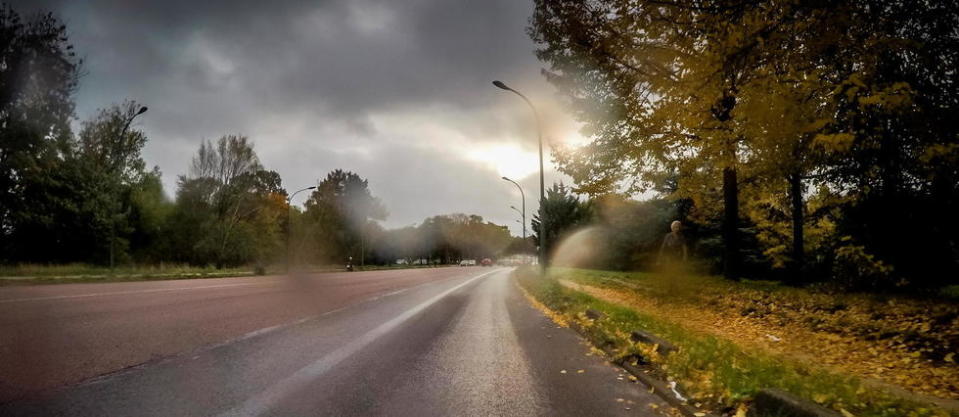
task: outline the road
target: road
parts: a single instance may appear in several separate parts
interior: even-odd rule
[[[528,303],[506,270],[474,267],[322,274],[297,278],[263,277],[101,284],[79,284],[0,288],[0,416],[54,415],[367,416],[614,416],[657,415],[669,407],[591,351],[572,330],[560,328]]]

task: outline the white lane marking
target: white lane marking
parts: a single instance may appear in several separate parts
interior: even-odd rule
[[[455,291],[479,279],[501,271],[495,270],[471,278],[411,308],[322,357],[298,370],[288,377],[274,384],[265,390],[243,402],[241,406],[222,413],[218,416],[250,416],[259,415],[269,410],[271,406],[275,404],[296,389],[314,380],[377,339]]]
[[[108,292],[71,295],[51,296],[0,300],[0,304],[9,303],[33,301],[67,299],[117,295],[124,295],[144,293],[182,291],[200,289],[231,287],[270,284],[269,282],[258,282],[254,283],[243,283],[199,286],[191,287],[167,288],[140,290]]]
[[[139,370],[146,366],[166,363],[189,355],[192,360],[198,359],[201,354],[242,341],[271,333],[325,317],[348,309],[402,293],[422,286],[433,285],[448,279],[459,278],[453,277],[438,281],[433,281],[422,283],[385,293],[372,296],[354,303],[318,314],[301,318],[292,322],[284,323],[257,329],[231,339],[216,343],[205,345],[187,352],[174,354],[157,360],[152,360],[118,370],[92,377],[87,380],[81,382],[76,386],[82,386],[98,384],[135,370]]]

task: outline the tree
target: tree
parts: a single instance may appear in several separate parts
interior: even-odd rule
[[[113,265],[115,257],[126,258],[128,242],[124,236],[133,233],[129,220],[129,215],[132,209],[132,193],[145,181],[151,181],[140,152],[148,140],[143,132],[129,127],[133,120],[145,108],[132,101],[100,110],[94,118],[83,123],[77,142],[77,147],[70,161],[77,165],[77,177],[72,186],[73,190],[79,191],[81,214],[87,218],[92,229],[93,247],[99,246],[108,255],[109,265]]]
[[[179,247],[187,248],[187,252],[179,254],[179,258],[197,264],[213,263],[218,267],[254,262],[262,264],[282,251],[284,241],[281,220],[286,218],[286,192],[282,189],[280,175],[261,166],[251,143],[245,136],[228,135],[220,138],[215,144],[209,141],[202,143],[192,162],[190,173],[179,178],[176,209],[171,217],[180,243]]]
[[[955,237],[959,221],[943,210],[956,210],[958,134],[954,116],[958,99],[954,69],[959,53],[955,24],[959,10],[944,4],[889,1],[802,2],[798,1],[544,1],[538,1],[529,32],[540,47],[536,54],[551,67],[543,73],[563,94],[593,140],[587,147],[559,152],[561,167],[574,178],[580,191],[598,195],[624,185],[628,192],[644,191],[678,174],[673,196],[693,200],[693,218],[708,219],[721,212],[726,276],[736,278],[741,243],[736,229],[755,228],[768,256],[791,265],[797,282],[806,259],[806,228],[815,227],[816,242],[829,249],[818,263],[840,262],[839,253],[865,253],[860,259],[893,259],[905,276],[916,279],[959,268]],[[741,224],[738,212],[743,195],[750,219]],[[900,249],[903,240],[918,241],[915,251]],[[933,227],[924,218],[941,219]]]
[[[594,256],[592,267],[607,269],[627,270],[632,269],[651,269],[657,261],[657,256],[664,236],[667,232],[672,221],[679,219],[677,212],[677,203],[662,199],[652,199],[644,201],[636,201],[617,194],[607,194],[593,200],[595,215],[594,223],[604,240],[599,247],[593,248]],[[687,244],[691,243],[692,228],[683,231],[687,238]]]
[[[362,266],[365,262],[366,255],[371,250],[367,242],[371,223],[380,220],[385,220],[387,212],[381,201],[372,195],[368,187],[368,181],[354,173],[337,169],[330,172],[312,193],[305,205],[306,209],[305,216],[314,239],[314,250],[321,261],[344,261],[349,256],[355,256]]]
[[[790,7],[783,10],[740,1],[696,2],[627,1],[613,0],[591,2],[539,0],[528,32],[540,46],[536,55],[552,67],[545,76],[568,98],[575,115],[585,123],[584,132],[595,140],[579,152],[560,154],[561,167],[590,195],[611,192],[626,177],[628,192],[648,190],[661,178],[661,172],[697,170],[722,177],[724,272],[728,278],[738,278],[739,254],[739,180],[740,147],[748,140],[738,129],[734,118],[740,86],[750,80],[767,47],[782,46],[776,28],[793,17]],[[699,186],[681,179],[679,195],[688,196],[683,190]]]
[[[130,226],[130,232],[128,236],[131,257],[139,262],[161,262],[167,260],[166,256],[170,253],[169,240],[169,219],[174,209],[174,203],[165,195],[161,181],[161,173],[157,167],[151,172],[145,175],[141,181],[132,188],[129,199],[130,209],[126,220]]]
[[[0,6],[0,118],[0,253],[0,259],[39,260],[51,253],[39,249],[56,243],[56,239],[44,239],[53,235],[53,212],[70,210],[69,205],[60,198],[67,189],[57,174],[62,162],[61,156],[70,150],[70,121],[74,114],[73,96],[78,82],[80,63],[67,39],[65,27],[50,14],[41,14],[24,21],[17,12],[5,4]]]
[[[443,263],[455,263],[463,259],[472,259],[493,258],[501,254],[510,244],[511,238],[507,227],[485,221],[481,216],[458,213],[435,216],[425,219],[420,228],[421,232],[424,236],[423,240],[431,250],[431,258],[441,259]]]
[[[540,249],[547,255],[551,254],[557,245],[566,235],[570,231],[591,221],[594,215],[592,204],[588,201],[581,201],[577,196],[573,195],[571,189],[561,183],[555,184],[547,191],[546,198],[543,202],[538,212],[533,217],[531,224],[535,241],[539,241],[540,232],[545,234],[545,248]],[[546,218],[545,224],[540,220]]]
[[[925,285],[942,285],[946,276],[959,276],[959,222],[952,213],[957,212],[959,199],[959,126],[954,115],[959,109],[959,86],[956,82],[955,70],[959,57],[959,37],[954,30],[959,12],[953,5],[939,2],[850,2],[844,10],[848,20],[858,22],[834,41],[821,61],[836,74],[837,120],[815,141],[828,155],[824,176],[831,189],[845,200],[841,204],[843,218],[836,230],[847,248],[860,247],[868,254],[892,265],[898,278]]]

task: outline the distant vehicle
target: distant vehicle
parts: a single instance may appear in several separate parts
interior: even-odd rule
[[[493,261],[489,258],[485,258],[481,260],[481,265],[485,267],[490,267],[493,265]]]
[[[460,261],[459,266],[476,266],[476,264],[477,264],[475,259],[465,259]]]

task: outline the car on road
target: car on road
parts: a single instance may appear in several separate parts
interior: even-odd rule
[[[465,259],[460,261],[459,266],[476,266],[476,264],[477,264],[475,259]]]
[[[481,265],[485,267],[490,267],[493,265],[493,261],[489,258],[485,258],[481,260]]]

